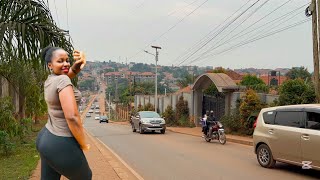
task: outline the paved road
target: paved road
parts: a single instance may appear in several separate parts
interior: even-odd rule
[[[267,169],[260,167],[250,146],[228,143],[224,146],[214,142],[208,143],[197,137],[185,135],[169,132],[163,135],[155,133],[140,135],[141,134],[131,132],[130,127],[125,125],[119,125],[112,123],[107,124],[105,123],[101,124],[92,117],[85,120],[85,128],[98,138],[114,151],[146,180],[184,180],[207,179],[212,179],[216,180],[223,179],[243,179],[247,180],[256,179],[262,180],[263,179],[273,180],[282,179],[295,180],[320,179],[320,172],[312,170],[301,170],[301,168],[289,165],[278,163],[276,169]]]

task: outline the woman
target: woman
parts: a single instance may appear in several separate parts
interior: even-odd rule
[[[85,136],[79,113],[77,107],[77,102],[79,103],[81,96],[80,92],[72,85],[70,78],[76,77],[77,72],[78,74],[85,63],[85,58],[77,51],[74,52],[74,56],[75,62],[71,69],[68,54],[65,50],[57,47],[48,47],[43,50],[42,57],[46,62],[51,73],[45,82],[44,89],[45,98],[48,108],[48,121],[44,128],[40,132],[37,139],[37,149],[40,153],[41,161],[41,180],[58,180],[62,175],[72,180],[90,180],[92,177],[92,173],[85,156],[84,155],[83,150],[87,150],[91,147],[85,143]]]

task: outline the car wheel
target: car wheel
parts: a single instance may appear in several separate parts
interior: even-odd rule
[[[106,123],[109,123],[107,120]]]
[[[139,133],[142,134],[144,133],[144,130],[143,130],[141,125],[139,125]]]
[[[160,131],[161,134],[165,134],[165,129],[161,130]]]
[[[98,122],[101,123],[101,122],[102,121]]]
[[[270,149],[266,144],[263,144],[259,146],[257,150],[257,159],[259,163],[262,167],[269,168],[273,168],[276,162],[273,158],[272,153]]]

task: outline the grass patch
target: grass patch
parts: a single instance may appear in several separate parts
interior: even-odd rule
[[[3,154],[0,154],[0,175],[1,173],[0,179],[7,180],[24,179],[28,180],[31,175],[32,171],[35,169],[40,158],[40,157],[36,149],[36,138],[38,133],[44,125],[47,122],[43,120],[38,124],[33,124],[32,131],[25,139],[23,143],[19,142],[20,141],[15,141],[15,148],[12,154],[11,154],[7,156]]]

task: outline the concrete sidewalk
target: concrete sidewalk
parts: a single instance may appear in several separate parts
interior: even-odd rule
[[[106,146],[88,133],[86,131],[86,139],[88,143],[89,143],[91,147],[89,151],[84,152],[89,164],[93,174],[93,180],[132,180],[143,179],[137,174],[127,165],[115,154]],[[40,180],[41,171],[40,160],[30,179],[31,180]],[[94,96],[90,102],[87,107],[88,107],[81,116],[83,120],[86,113],[90,107],[93,101],[97,96]],[[68,178],[62,177],[60,178],[64,180]]]
[[[200,137],[203,135],[201,127],[188,128],[180,127],[167,127],[167,130],[178,133],[190,135]],[[253,139],[250,137],[241,136],[233,135],[228,135],[227,133],[227,142],[232,142],[241,144],[246,145],[253,146]]]

